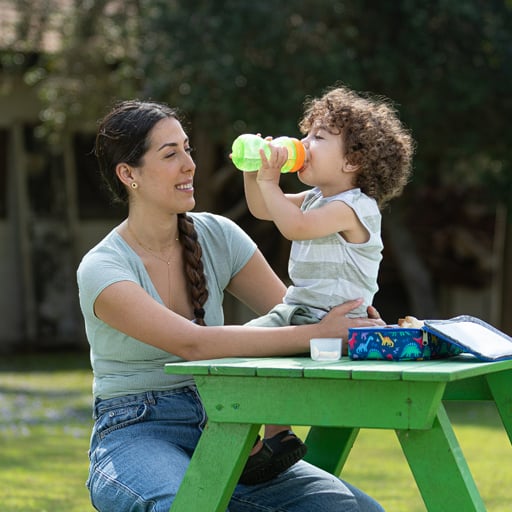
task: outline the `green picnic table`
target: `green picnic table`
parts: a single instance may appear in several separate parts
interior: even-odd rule
[[[231,358],[166,364],[166,374],[192,374],[208,415],[208,423],[196,449],[172,507],[171,512],[198,510],[205,512],[225,512],[234,488],[262,424],[286,424],[312,426],[305,442],[309,447],[306,460],[334,474],[339,475],[361,428],[394,429],[428,511],[437,512],[456,510],[467,512],[486,510],[443,405],[443,400],[490,400],[495,402],[508,436],[512,442],[512,361],[482,362],[470,356],[464,355],[443,360],[404,362],[376,361],[353,361],[347,358],[331,362],[318,362],[306,357],[266,358]]]

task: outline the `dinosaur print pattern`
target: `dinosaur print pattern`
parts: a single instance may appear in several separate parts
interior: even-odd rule
[[[417,361],[444,358],[460,354],[462,350],[451,343],[421,329],[403,328],[396,326],[361,328],[349,328],[348,353],[350,358],[356,360],[377,359],[395,361]]]

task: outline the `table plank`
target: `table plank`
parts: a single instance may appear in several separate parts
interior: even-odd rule
[[[217,422],[259,423],[378,428],[430,428],[445,388],[444,384],[421,382],[404,384],[400,381],[356,381],[348,379],[301,379],[277,377],[258,377],[256,386],[252,378],[241,376],[230,376],[196,375],[195,380],[209,418]]]
[[[457,357],[438,361],[431,361],[424,365],[421,365],[416,368],[406,368],[403,373],[402,380],[419,380],[432,381],[432,380],[449,382],[493,373],[512,368],[512,361],[503,361],[489,362],[481,361],[471,356],[462,355]]]

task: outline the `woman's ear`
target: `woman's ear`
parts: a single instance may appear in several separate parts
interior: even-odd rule
[[[116,167],[116,174],[119,180],[126,186],[131,186],[135,181],[135,177],[133,173],[133,168],[125,163],[119,163]]]

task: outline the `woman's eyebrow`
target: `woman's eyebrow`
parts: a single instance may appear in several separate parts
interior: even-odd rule
[[[166,143],[165,143],[160,147],[157,150],[157,152],[161,150],[166,147],[178,147],[179,145],[179,143],[175,142],[168,142]],[[184,145],[188,144],[189,140],[188,138],[184,140]]]

